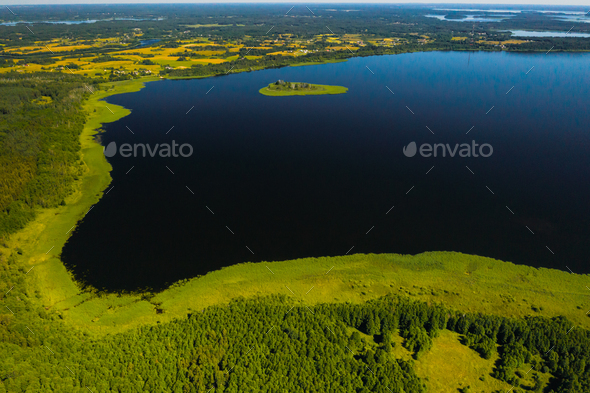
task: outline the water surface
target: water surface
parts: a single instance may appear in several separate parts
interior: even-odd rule
[[[152,19],[138,18],[109,18],[107,19],[101,19],[71,20],[49,21],[26,21],[6,22],[0,23],[0,25],[9,26],[15,26],[19,24],[43,24],[41,23],[50,24],[62,24],[71,25],[80,24],[101,22],[116,21],[132,21],[155,20],[163,20],[163,18]]]
[[[440,20],[456,22],[500,22],[508,18],[512,17],[512,15],[496,15],[492,18],[485,17],[476,15],[465,15],[465,17],[460,19],[452,18],[447,18],[446,15],[441,15],[427,14],[426,17],[439,19]]]
[[[515,30],[511,31],[513,37],[590,37],[590,33],[583,33],[569,32],[563,31],[565,32],[547,31],[535,31]]]
[[[275,69],[205,79],[156,81],[138,92],[108,97],[108,102],[131,108],[132,114],[106,126],[102,143],[190,143],[195,151],[191,157],[111,157],[113,187],[85,217],[63,250],[63,260],[77,278],[110,290],[150,287],[160,289],[172,282],[245,261],[267,261],[357,253],[419,253],[425,251],[456,251],[525,264],[589,273],[590,168],[588,54],[539,54],[431,52],[352,59],[342,63]],[[413,141],[422,144],[490,143],[495,151],[490,158],[405,157],[401,149]],[[348,86],[349,92],[341,95],[270,97],[257,93],[260,88],[277,79]]]

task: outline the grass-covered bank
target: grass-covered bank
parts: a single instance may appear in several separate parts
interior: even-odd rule
[[[73,290],[63,294],[61,299],[51,304],[51,310],[61,315],[65,323],[74,327],[99,334],[119,332],[142,325],[168,322],[214,305],[226,304],[236,297],[249,297],[273,294],[285,294],[300,304],[339,303],[361,303],[388,294],[400,294],[431,303],[441,303],[458,310],[510,317],[523,317],[529,315],[557,316],[564,315],[579,326],[590,327],[590,320],[585,313],[590,307],[585,288],[587,277],[549,269],[538,269],[476,256],[446,252],[432,252],[414,256],[391,254],[370,255],[359,254],[350,256],[326,258],[310,258],[280,262],[244,263],[212,272],[204,276],[184,281],[158,294],[127,295],[80,293]],[[70,284],[68,276],[53,274],[63,285]]]
[[[48,209],[39,209],[36,219],[20,231],[11,236],[1,248],[2,253],[6,255],[15,254],[13,250],[19,250],[17,260],[26,274],[25,284],[29,292],[36,292],[39,302],[47,308],[51,309],[65,300],[78,294],[79,290],[59,258],[61,250],[76,224],[100,198],[111,181],[110,173],[111,167],[103,154],[103,148],[94,138],[102,124],[113,122],[129,114],[128,109],[115,105],[107,104],[102,100],[107,96],[140,90],[145,83],[159,78],[147,78],[120,82],[111,82],[102,86],[103,90],[95,90],[84,104],[84,109],[87,113],[87,120],[80,138],[81,146],[81,158],[84,170],[74,187],[74,192],[65,199],[65,205]]]

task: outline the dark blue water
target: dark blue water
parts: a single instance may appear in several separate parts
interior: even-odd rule
[[[110,290],[145,288],[161,289],[172,282],[241,262],[342,255],[349,253],[415,253],[438,250],[459,251],[525,264],[588,273],[590,165],[589,54],[565,54],[451,53],[422,53],[352,59],[344,63],[276,69],[206,79],[152,82],[139,92],[110,97],[107,101],[131,108],[132,114],[105,127],[102,143],[190,143],[195,150],[190,158],[125,158],[118,155],[110,158],[114,187],[84,219],[63,250],[63,261],[79,280]],[[492,157],[404,157],[402,147],[410,143],[487,143],[493,146]],[[329,96],[265,97],[257,90],[276,79],[348,86],[348,94]]]

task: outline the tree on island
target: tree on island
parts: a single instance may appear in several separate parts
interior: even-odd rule
[[[275,86],[284,87],[284,88],[297,90],[300,89],[310,89],[314,88],[311,84],[307,83],[303,83],[287,82],[283,80],[279,79],[274,84]]]

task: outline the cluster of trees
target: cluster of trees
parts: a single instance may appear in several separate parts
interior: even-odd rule
[[[313,89],[317,89],[317,86],[312,85],[308,83],[288,82],[283,80],[279,80],[274,83],[269,85],[268,89],[275,90],[291,90],[307,89],[311,90]]]
[[[28,321],[12,318],[0,328],[3,332],[0,366],[0,391],[64,391],[81,392],[88,386],[92,391],[143,392],[335,392],[425,392],[424,383],[414,374],[412,362],[396,359],[378,345],[361,338],[358,332],[353,332],[340,320],[325,314],[319,309],[288,305],[286,297],[272,297],[254,300],[237,300],[228,305],[195,312],[186,319],[94,340],[74,332],[65,332],[60,321],[44,319],[36,324],[31,312]],[[35,331],[35,335],[28,333],[25,324]]]
[[[81,173],[79,150],[80,146],[79,137],[85,121],[85,116],[81,108],[81,101],[89,94],[81,77],[72,75],[43,73],[31,74],[13,73],[4,74],[0,82],[0,238],[21,228],[33,218],[37,207],[54,207],[63,203],[66,196],[70,194],[73,182]]]
[[[478,329],[480,332],[480,334],[469,333],[463,337],[463,344],[468,346],[476,351],[485,359],[490,359],[496,351],[496,345],[494,341],[489,337],[482,333],[482,329]]]
[[[425,384],[415,375],[413,362],[396,359],[392,352],[393,338],[399,332],[404,338],[404,346],[413,352],[416,359],[428,352],[440,330],[448,329],[464,335],[464,342],[476,349],[485,357],[490,342],[499,345],[499,357],[492,376],[514,385],[514,392],[523,392],[519,385],[523,374],[516,370],[526,364],[538,373],[550,373],[554,377],[545,392],[570,393],[590,391],[590,331],[573,327],[564,317],[550,319],[542,317],[519,319],[477,314],[462,314],[438,305],[429,305],[400,297],[386,297],[363,304],[325,304],[309,307],[291,304],[286,296],[273,296],[255,299],[236,299],[229,304],[195,311],[184,319],[95,339],[64,327],[57,317],[49,315],[26,300],[19,305],[15,300],[10,305],[16,315],[2,315],[0,319],[0,391],[61,391],[82,392],[87,386],[93,391],[140,392],[147,391],[170,392],[329,392],[336,391],[359,392],[426,392]],[[535,377],[537,392],[543,387],[539,378]],[[360,332],[371,336],[364,339]]]

